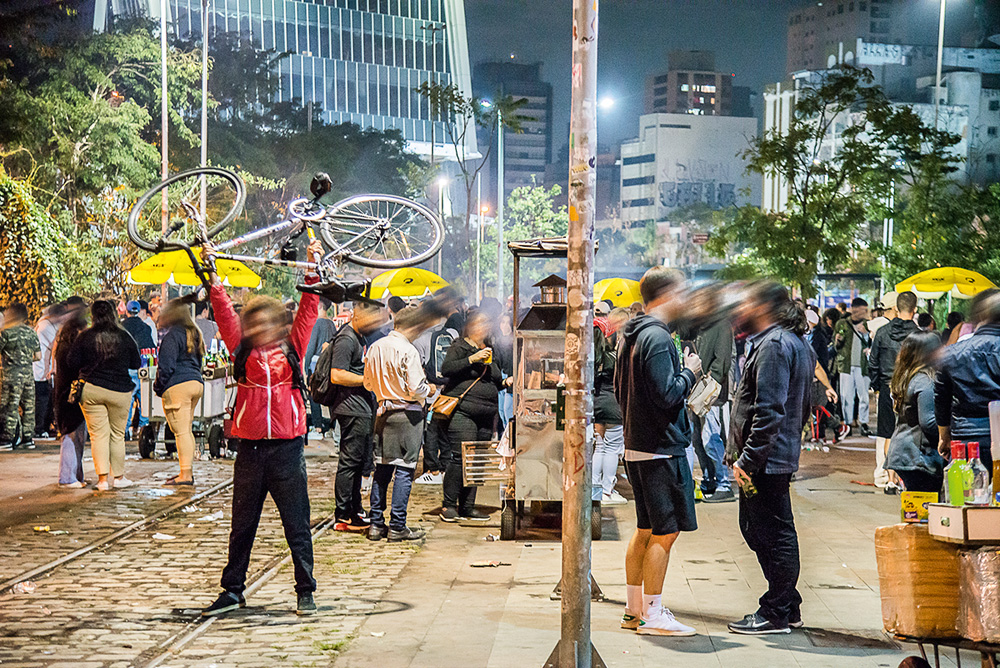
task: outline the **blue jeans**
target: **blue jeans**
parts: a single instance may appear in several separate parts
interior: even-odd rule
[[[509,390],[501,390],[498,394],[498,399],[499,415],[501,422],[500,434],[502,434],[510,420],[513,418],[514,409],[513,404],[513,393]]]
[[[593,487],[593,500],[600,500],[602,494],[610,494],[614,489],[616,481],[619,459],[624,452],[624,434],[622,425],[607,425],[603,438],[595,432],[595,447],[593,461],[592,483]]]
[[[141,414],[141,385],[137,370],[128,370],[135,387],[129,413],[130,416],[128,425],[136,424],[138,428],[149,424],[149,419]]]
[[[702,470],[703,476],[701,487],[703,494],[712,494],[716,491],[727,491],[731,490],[729,470],[725,463],[725,444],[721,435],[722,431],[721,420],[721,406],[712,406],[707,414],[700,418],[692,414],[693,439],[694,451],[698,456]]]
[[[63,435],[60,450],[60,465],[59,484],[70,484],[76,482],[83,482],[84,478],[83,469],[83,456],[88,433],[85,421],[81,421],[80,426],[72,432]]]
[[[387,464],[376,464],[374,472],[370,500],[370,517],[371,527],[385,527],[384,514],[387,502],[387,491],[390,481],[394,481],[391,505],[389,528],[394,531],[402,531],[406,529],[407,509],[412,485],[415,475],[415,468],[404,467]]]

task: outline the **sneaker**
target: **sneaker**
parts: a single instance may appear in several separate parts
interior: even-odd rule
[[[636,630],[640,625],[641,621],[639,616],[632,613],[627,607],[623,614],[621,622],[621,629]]]
[[[246,606],[245,599],[242,594],[238,595],[227,591],[222,591],[215,602],[201,611],[201,616],[206,617],[211,617],[221,615]]]
[[[836,436],[834,440],[835,443],[842,441],[850,435],[851,431],[850,426],[845,423],[840,425],[836,431]]]
[[[112,488],[107,479],[103,481],[98,481],[95,487],[96,491],[104,492],[108,491]]]
[[[35,444],[32,439],[28,438],[21,441],[18,447],[25,449],[35,449]]]
[[[383,538],[388,536],[389,531],[387,527],[381,526],[371,525],[368,530],[367,536],[368,540],[375,542],[379,541]]]
[[[446,508],[441,509],[440,517],[442,521],[451,523],[459,521],[459,514],[457,510],[453,508]]]
[[[628,501],[619,493],[615,489],[609,494],[606,493],[602,494],[601,501],[602,505],[620,505],[627,504]]]
[[[736,498],[734,492],[730,489],[720,489],[713,494],[704,497],[703,501],[706,503],[722,503],[735,502]]]
[[[317,607],[311,592],[299,593],[297,599],[297,603],[296,614],[300,616],[312,615],[317,612]]]
[[[443,485],[445,475],[443,471],[432,475],[433,484],[438,485]]]
[[[748,635],[785,634],[790,633],[790,626],[779,627],[756,612],[745,616],[742,620],[728,624],[729,631],[737,634]]]
[[[0,444],[0,451],[12,451],[13,447],[12,443],[8,442],[3,442],[1,443]]]
[[[460,520],[467,521],[484,522],[490,520],[490,515],[482,513],[474,508],[468,511],[460,513]]]
[[[113,485],[115,489],[123,489],[128,488],[137,484],[128,479],[124,477],[114,479],[114,485]]]
[[[896,485],[892,483],[888,483],[883,489],[884,494],[889,495],[898,495],[900,492],[900,488]]]
[[[426,472],[414,480],[414,484],[426,485],[430,485],[435,484],[435,474],[428,472]]]
[[[59,483],[59,487],[65,489],[80,489],[86,486],[85,482],[79,481],[69,483]]]
[[[319,431],[310,430],[306,439],[310,441],[322,440],[323,436]]]
[[[638,634],[647,635],[656,635],[686,637],[696,635],[696,630],[677,621],[669,609],[662,608],[651,612],[647,618],[641,619],[636,630]]]
[[[407,527],[399,531],[389,529],[387,538],[387,542],[393,542],[414,541],[422,539],[425,535],[425,531],[418,529],[414,529]]]
[[[363,514],[357,514],[349,522],[352,527],[359,528],[365,528],[369,527],[371,523],[369,519]]]
[[[790,628],[797,629],[804,627],[804,623],[801,616],[801,612],[794,612],[789,615],[789,621],[788,625]]]
[[[859,430],[862,436],[866,438],[872,437],[871,432],[867,424],[861,424]]]

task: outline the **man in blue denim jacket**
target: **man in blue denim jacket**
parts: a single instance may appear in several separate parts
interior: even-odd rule
[[[796,588],[800,565],[798,544],[790,498],[791,476],[798,469],[802,429],[811,411],[811,384],[816,363],[815,353],[802,336],[807,327],[803,311],[791,302],[786,289],[772,282],[762,281],[752,285],[737,314],[741,325],[749,333],[747,361],[736,393],[729,440],[739,455],[733,468],[735,478],[741,489],[739,515],[741,531],[748,545],[756,554],[768,584],[768,591],[760,598],[758,611],[728,625],[732,632],[751,635],[784,633],[802,625],[800,607],[802,600]]]

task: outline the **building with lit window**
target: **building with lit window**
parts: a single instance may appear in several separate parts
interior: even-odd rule
[[[258,49],[291,54],[275,64],[281,81],[279,101],[296,100],[319,109],[327,123],[351,122],[365,128],[400,130],[411,151],[427,156],[433,141],[438,156],[451,154],[441,121],[432,120],[429,103],[413,90],[424,82],[455,83],[464,95],[471,95],[471,78],[463,0],[210,0],[209,37],[220,32],[238,33]],[[200,40],[202,0],[167,0],[170,37],[185,40]],[[95,0],[94,28],[102,31],[114,15],[137,13],[159,18],[159,0]],[[469,132],[465,149],[474,153],[476,137]]]
[[[733,116],[733,73],[716,72],[714,52],[708,51],[670,51],[668,58],[668,70],[656,73],[647,78],[645,90],[645,113],[683,113],[699,115]]]

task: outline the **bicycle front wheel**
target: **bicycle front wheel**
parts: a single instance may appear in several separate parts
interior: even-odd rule
[[[321,222],[320,233],[323,241],[331,251],[356,264],[369,267],[391,269],[417,265],[433,257],[441,248],[444,238],[443,225],[437,216],[425,206],[406,198],[390,195],[359,195],[342,200],[329,209]]]
[[[212,239],[225,229],[243,210],[246,197],[245,183],[237,174],[227,169],[208,167],[184,171],[171,176],[144,193],[130,210],[127,225],[128,237],[138,246],[147,251],[173,250],[200,243],[203,235],[198,220],[202,213],[202,193],[204,188],[204,223],[208,239]],[[164,232],[164,214],[166,218],[166,232]]]

